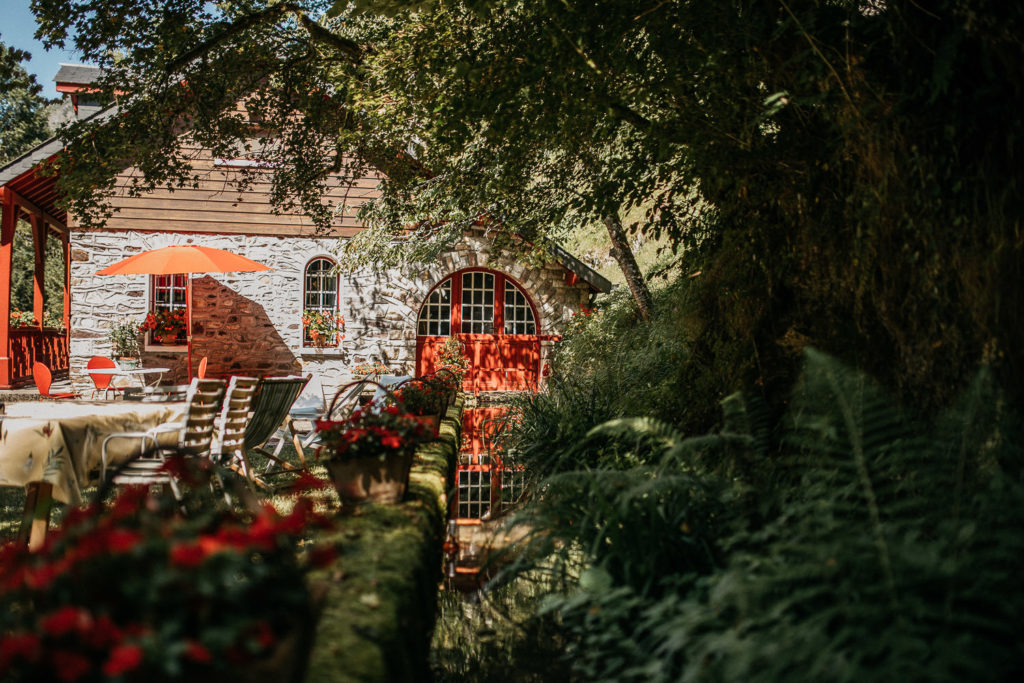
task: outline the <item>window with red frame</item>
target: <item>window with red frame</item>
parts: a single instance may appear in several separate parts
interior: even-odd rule
[[[338,315],[338,304],[339,280],[334,262],[327,258],[319,257],[310,261],[305,270],[304,283],[303,310],[329,315],[337,319]],[[308,328],[304,327],[303,332],[303,342],[305,346],[313,345],[314,341],[310,336]],[[337,345],[336,341],[330,345]]]
[[[470,334],[537,335],[537,326],[533,310],[526,296],[520,288],[504,275],[480,270],[463,271],[457,278],[458,294],[454,293],[453,278],[446,279],[432,291],[420,312],[417,331],[419,336],[447,336],[453,333]]]
[[[188,315],[187,304],[187,296],[188,276],[185,274],[151,275],[151,310],[146,321],[147,329],[147,341],[151,343],[181,345],[187,342],[187,328],[185,322]]]

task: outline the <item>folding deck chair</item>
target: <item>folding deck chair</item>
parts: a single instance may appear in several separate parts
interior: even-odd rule
[[[222,380],[202,380],[195,378],[188,389],[186,410],[183,422],[163,424],[144,432],[124,432],[111,434],[104,439],[101,450],[101,477],[105,482],[108,466],[108,444],[115,439],[133,439],[139,441],[141,455],[118,469],[114,475],[113,484],[169,484],[177,500],[182,498],[175,481],[163,467],[165,460],[165,451],[184,452],[194,456],[206,455],[210,449],[215,427],[215,421],[222,403],[226,382]],[[161,445],[160,436],[171,434],[177,435],[174,446]]]
[[[280,458],[281,443],[273,453],[267,450],[268,443],[276,436],[280,438],[282,434],[282,426],[287,418],[292,407],[311,379],[312,375],[301,377],[289,377],[265,378],[260,381],[252,405],[252,413],[245,427],[243,451],[255,450],[267,457],[270,461],[279,465],[286,470],[298,468]],[[301,467],[305,466],[304,454],[298,449]],[[246,467],[251,476],[251,469],[246,462]]]
[[[249,423],[249,413],[260,382],[257,378],[233,376],[228,384],[224,397],[222,409],[217,421],[217,429],[211,449],[211,458],[220,465],[236,471],[247,479],[251,488],[254,483],[251,470],[244,445],[244,440]]]

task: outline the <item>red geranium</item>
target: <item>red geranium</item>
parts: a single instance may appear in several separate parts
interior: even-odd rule
[[[109,676],[117,676],[129,671],[137,669],[143,661],[143,652],[142,648],[134,644],[127,644],[115,647],[111,652],[109,657],[103,667],[103,672]]]
[[[321,445],[317,456],[326,460],[348,460],[360,457],[374,457],[382,459],[406,448],[414,448],[421,441],[429,437],[428,429],[412,415],[393,407],[383,408],[377,404],[366,408],[356,409],[347,420],[318,420],[315,425],[321,437]]]
[[[175,566],[185,568],[190,568],[198,566],[202,563],[206,555],[201,546],[197,543],[183,543],[176,543],[171,549],[169,555],[171,563]]]
[[[195,641],[190,640],[186,642],[185,655],[186,657],[196,663],[207,663],[213,660],[210,652],[205,646]]]
[[[61,636],[76,630],[88,631],[92,624],[92,617],[87,611],[71,606],[66,606],[44,617],[40,622],[40,626],[45,633],[51,636]]]
[[[155,680],[173,670],[196,671],[209,663],[228,661],[231,652],[252,653],[255,647],[272,648],[304,616],[300,607],[309,603],[304,573],[328,559],[327,550],[299,553],[300,542],[310,525],[322,526],[328,523],[304,498],[286,515],[280,515],[270,505],[255,513],[238,513],[209,488],[210,472],[194,469],[190,473],[198,485],[190,491],[188,515],[181,515],[181,504],[169,495],[150,495],[143,490],[125,489],[108,505],[89,506],[87,514],[69,514],[39,551],[30,554],[24,546],[0,548],[0,653],[0,677],[5,680],[82,681],[130,676],[134,680]]]

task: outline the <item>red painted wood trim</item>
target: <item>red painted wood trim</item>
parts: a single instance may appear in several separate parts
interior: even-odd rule
[[[61,234],[62,249],[64,258],[63,306],[63,318],[65,334],[69,340],[70,332],[71,288],[70,239],[68,233],[66,232]]]
[[[46,225],[40,216],[30,215],[34,254],[33,305],[33,312],[36,322],[36,326],[41,330],[43,326],[44,303],[45,293],[45,252],[47,236]]]
[[[16,222],[16,209],[12,192],[7,187],[0,187],[0,203],[3,209],[2,224],[0,224],[0,354],[0,388],[11,388],[11,370],[10,315],[11,265],[12,248]]]
[[[461,311],[462,289],[462,277],[461,272],[449,275],[452,283],[451,320],[451,327],[450,331],[452,336],[460,334],[462,320]],[[438,284],[443,284],[443,280]]]

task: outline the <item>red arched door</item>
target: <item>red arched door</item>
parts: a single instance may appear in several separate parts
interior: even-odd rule
[[[464,382],[465,391],[487,391],[536,389],[540,370],[540,339],[535,308],[520,286],[503,273],[484,269],[471,269],[457,272],[437,285],[429,295],[420,312],[417,328],[417,375],[434,371],[436,350],[448,336],[454,335],[463,341],[471,366]]]

